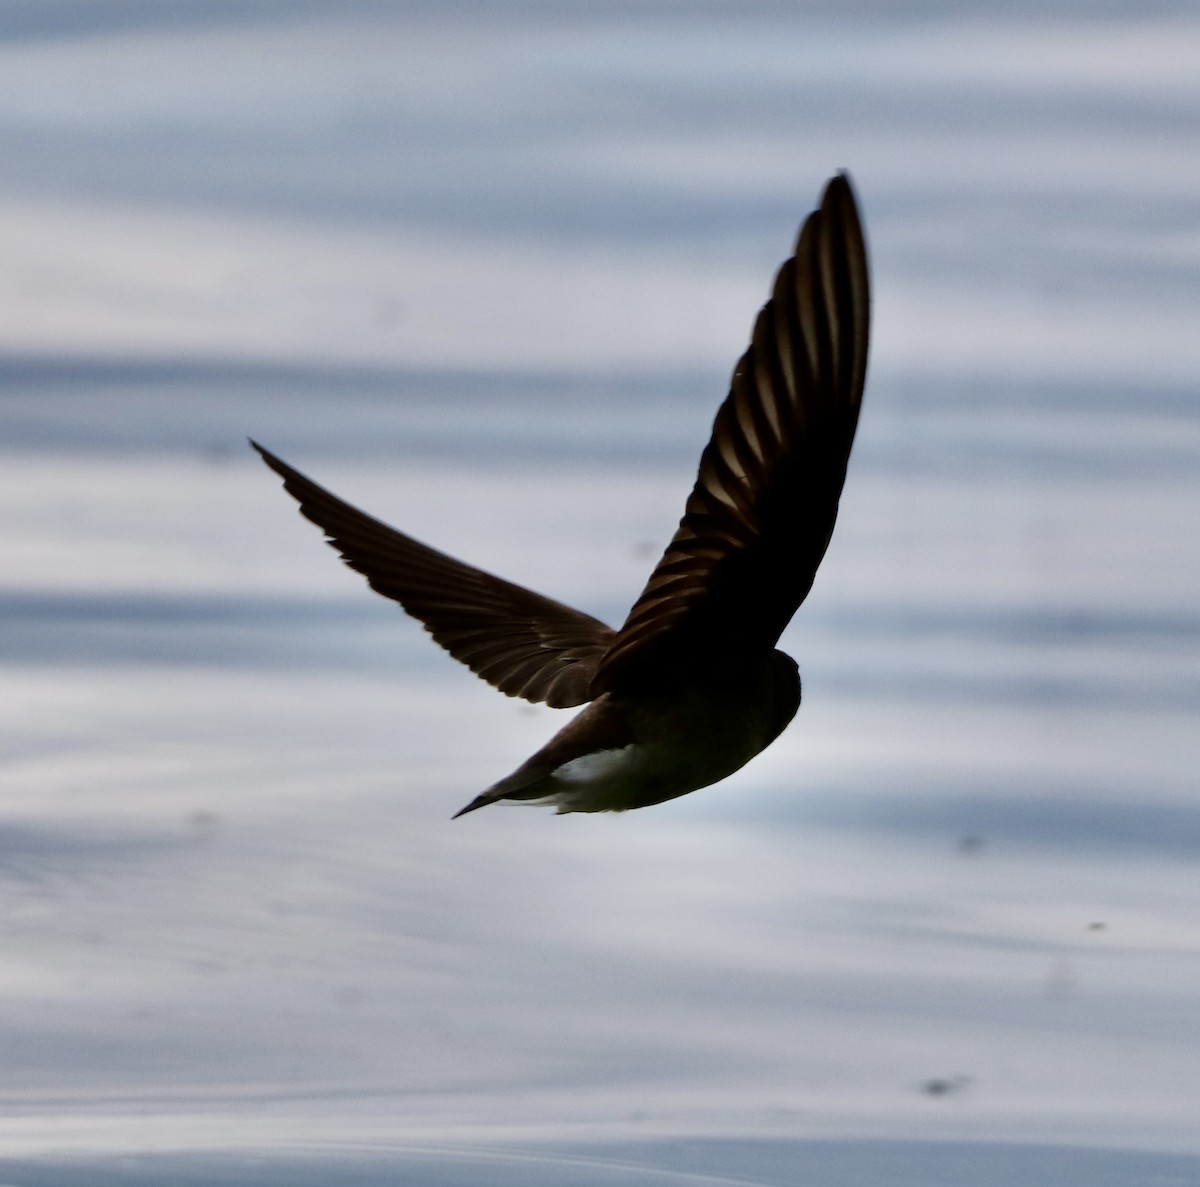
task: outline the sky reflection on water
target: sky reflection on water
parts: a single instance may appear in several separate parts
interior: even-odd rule
[[[943,6],[796,11],[766,4],[700,19],[666,4],[615,12],[513,5],[503,27],[475,9],[265,4],[251,22],[216,4],[90,6],[19,6],[0,30],[0,452],[3,753],[0,828],[2,1155],[76,1154],[92,1182],[146,1182],[154,1167],[103,1160],[158,1151],[180,1176],[218,1173],[186,1152],[259,1151],[245,1182],[301,1181],[300,1142],[379,1141],[417,1175],[421,1142],[622,1153],[691,1183],[704,1170],[770,1184],[806,1167],[825,1182],[902,1181],[902,1137],[921,1182],[1134,1182],[1197,1172],[1136,1151],[1197,1151],[1199,944],[1195,719],[1200,707],[1195,393],[1200,191],[1191,148],[1200,26],[1187,6],[1003,16]],[[775,267],[828,172],[851,167],[867,214],[879,303],[867,402],[837,535],[813,594],[784,639],[805,675],[805,707],[781,742],[724,785],[630,817],[587,819],[499,809],[450,825],[448,814],[541,743],[559,718],[488,690],[340,567],[243,445],[249,433],[358,504],[451,552],[609,619],[620,619],[674,525],[717,403]],[[9,1175],[65,1184],[73,1172],[43,1159]],[[721,1138],[702,1158],[670,1143]]]

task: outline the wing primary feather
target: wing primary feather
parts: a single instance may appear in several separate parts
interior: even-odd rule
[[[399,604],[425,628],[444,649],[502,692],[556,707],[573,707],[591,699],[590,684],[599,661],[615,634],[599,620],[441,553],[369,516],[329,492],[251,440],[264,462],[282,478],[285,490],[296,500],[303,515],[319,527],[348,566],[366,577],[371,588]]]
[[[779,267],[768,301],[754,322],[750,345],[733,372],[728,396],[717,413],[680,526],[596,672],[593,693],[635,686],[666,665],[678,665],[698,654],[709,667],[772,646],[808,592],[832,532],[855,430],[865,374],[869,326],[869,286],[866,249],[850,180],[842,173],[828,183],[819,206],[802,224],[792,256]]]

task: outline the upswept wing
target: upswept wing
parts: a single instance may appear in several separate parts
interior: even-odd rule
[[[687,664],[698,654],[708,666],[772,647],[810,589],[833,530],[858,417],[865,376],[869,325],[869,289],[865,241],[850,181],[843,173],[828,183],[820,207],[803,224],[794,255],[779,269],[772,296],[757,318],[750,347],[736,366],[729,395],[719,410],[680,526],[597,671],[593,694],[639,683]]]
[[[397,602],[423,624],[438,644],[482,678],[506,694],[558,708],[576,706],[591,699],[590,686],[598,661],[615,637],[612,629],[597,619],[447,556],[363,513],[327,491],[252,441],[267,465],[284,479],[284,488],[297,500],[301,513],[319,527],[348,566],[364,575],[372,589]]]

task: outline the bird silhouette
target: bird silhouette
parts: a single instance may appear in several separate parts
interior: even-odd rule
[[[803,222],[793,255],[782,264],[718,413],[678,529],[620,629],[441,553],[361,512],[313,482],[258,444],[250,442],[349,567],[364,575],[373,590],[399,603],[449,653],[503,693],[558,708],[587,706],[520,767],[475,797],[456,817],[501,800],[552,804],[559,813],[621,811],[657,804],[722,780],[772,743],[796,714],[802,695],[797,663],[774,645],[810,589],[832,534],[860,410],[867,360],[870,303],[866,247],[850,178],[841,173],[827,184],[819,207]]]

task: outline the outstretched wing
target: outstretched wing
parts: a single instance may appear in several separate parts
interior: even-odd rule
[[[364,575],[372,589],[396,601],[421,623],[445,650],[503,693],[556,707],[573,707],[591,699],[590,686],[598,661],[614,639],[614,631],[599,620],[445,555],[388,526],[339,499],[252,441],[267,465],[284,479],[284,488],[295,498],[303,515],[320,527],[348,566]]]
[[[597,671],[594,693],[637,683],[698,653],[711,663],[772,647],[809,590],[832,534],[858,417],[865,376],[869,323],[869,293],[866,248],[849,178],[841,174],[828,184],[819,207],[802,226],[794,255],[779,269],[772,296],[759,314],[750,346],[735,369],[729,394],[718,414],[679,528]]]

